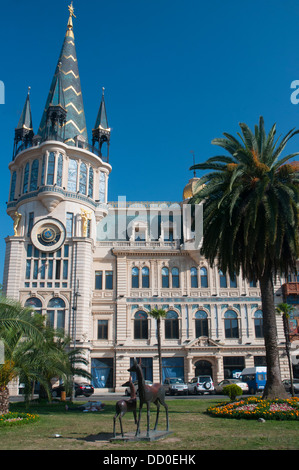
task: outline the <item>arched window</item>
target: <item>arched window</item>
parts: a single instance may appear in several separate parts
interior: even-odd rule
[[[85,163],[81,163],[80,168],[79,187],[79,192],[82,194],[86,194],[87,184],[87,168]]]
[[[264,337],[263,328],[263,315],[262,310],[257,310],[254,315],[255,336],[257,338],[262,338]]]
[[[169,272],[168,268],[164,267],[162,269],[162,288],[169,288]]]
[[[55,156],[54,152],[50,152],[48,159],[47,178],[47,185],[53,185],[54,183],[54,176],[55,160]]]
[[[60,153],[58,157],[57,174],[56,182],[57,186],[62,187],[62,183],[63,167],[63,155]]]
[[[197,268],[193,267],[192,267],[190,271],[191,277],[191,288],[198,288],[198,277]]]
[[[133,267],[132,270],[132,288],[139,288],[139,269],[137,267]]]
[[[179,339],[179,325],[178,314],[174,311],[168,311],[165,318],[165,338],[168,339]]]
[[[195,324],[196,336],[197,338],[201,336],[208,336],[208,317],[206,312],[202,310],[200,310],[196,312],[195,317]]]
[[[93,191],[94,175],[93,169],[91,166],[89,169],[89,181],[88,192],[88,196],[91,198],[93,198]]]
[[[35,297],[30,297],[32,298],[27,299],[25,303],[25,307],[32,307],[37,313],[41,314],[42,312],[42,304],[41,300]]]
[[[28,192],[28,188],[29,172],[29,163],[27,163],[25,167],[24,175],[23,188],[23,193],[27,193]]]
[[[16,176],[16,171],[14,171],[12,175],[11,181],[10,196],[9,200],[12,201],[14,200],[16,184],[16,180],[17,174]]]
[[[227,288],[227,281],[226,276],[220,269],[219,272],[219,276],[220,288]]]
[[[53,328],[57,329],[61,329],[64,330],[65,326],[65,303],[62,298],[54,297],[49,301],[47,309],[47,324]]]
[[[30,191],[33,191],[37,189],[38,178],[39,162],[37,159],[35,159],[32,164],[31,170],[30,183]]]
[[[200,274],[201,286],[203,288],[207,288],[208,286],[208,282],[207,269],[204,267],[203,266],[200,270]]]
[[[224,315],[225,336],[227,338],[238,338],[239,336],[238,318],[236,313],[232,310],[227,310]]]
[[[172,268],[172,287],[175,288],[179,288],[179,272],[178,268]]]
[[[46,184],[44,183],[45,175],[45,171],[46,157],[47,156],[43,155],[42,164],[41,180],[41,185],[42,185]]]
[[[139,311],[135,314],[134,319],[134,338],[137,339],[148,339],[148,317],[146,313],[142,311]]]
[[[147,267],[143,267],[142,270],[142,287],[145,288],[149,288],[149,268]]]
[[[230,287],[232,288],[236,288],[237,286],[237,279],[235,274],[233,277],[231,275],[230,279]]]
[[[76,192],[77,190],[77,161],[72,159],[69,160],[68,177],[68,188],[67,186],[68,191]]]

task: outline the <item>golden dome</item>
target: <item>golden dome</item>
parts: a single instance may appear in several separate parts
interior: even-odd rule
[[[201,178],[193,177],[193,178],[189,180],[189,181],[185,187],[183,193],[183,200],[189,199],[190,198],[194,196],[194,192],[196,188],[198,189],[201,187],[197,188],[197,184],[200,179]]]

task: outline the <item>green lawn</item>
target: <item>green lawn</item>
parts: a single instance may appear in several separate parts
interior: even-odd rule
[[[109,442],[112,436],[115,402],[108,400],[104,412],[65,411],[65,404],[59,402],[51,404],[31,404],[27,410],[23,403],[12,403],[9,411],[26,411],[40,416],[39,421],[32,424],[0,428],[0,450],[119,450],[170,450],[174,451],[189,450],[299,450],[299,421],[268,421],[264,423],[248,420],[240,420],[211,417],[205,413],[206,409],[218,401],[205,399],[189,400],[168,400],[170,416],[170,430],[174,432],[165,439],[152,442]],[[128,413],[123,419],[124,432],[135,431],[135,426],[132,413]],[[161,406],[159,429],[165,429],[165,411]],[[144,408],[141,429],[146,429],[146,412]],[[155,418],[155,407],[152,407],[151,428],[153,427]],[[117,431],[119,434],[119,426],[117,422]],[[62,435],[58,439],[55,434]]]

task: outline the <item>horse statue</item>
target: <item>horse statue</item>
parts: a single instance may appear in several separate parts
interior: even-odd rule
[[[138,436],[140,433],[140,424],[142,408],[145,403],[147,407],[147,437],[149,437],[150,425],[150,405],[152,401],[155,404],[157,408],[156,420],[154,430],[155,432],[157,429],[160,407],[161,403],[164,407],[166,411],[167,432],[169,428],[168,407],[165,401],[165,390],[162,384],[157,383],[150,385],[145,384],[145,382],[141,366],[141,360],[139,365],[135,357],[133,364],[128,371],[137,373],[138,386],[138,390],[140,403],[138,420],[136,432],[135,436]]]
[[[128,411],[132,411],[134,416],[135,424],[137,424],[136,405],[136,393],[134,385],[132,381],[132,380],[131,376],[129,380],[130,394],[130,399],[125,400],[123,399],[119,400],[116,404],[116,412],[114,418],[114,422],[113,433],[115,438],[116,436],[116,420],[118,416],[119,418],[120,426],[122,437],[124,437],[122,422],[122,418],[125,414]]]

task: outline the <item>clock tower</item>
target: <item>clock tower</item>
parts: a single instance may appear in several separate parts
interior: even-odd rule
[[[96,240],[96,224],[108,214],[107,197],[108,179],[111,169],[107,155],[103,155],[103,142],[110,144],[110,132],[103,93],[95,112],[96,124],[91,145],[88,139],[73,28],[74,9],[71,2],[66,32],[38,130],[34,134],[29,91],[15,133],[13,157],[9,165],[11,181],[6,213],[13,219],[13,234],[6,238],[6,250],[3,285],[5,295],[20,301],[23,305],[30,305],[47,318],[47,322],[55,328],[61,328],[72,337],[75,343],[89,351],[90,315],[93,284],[92,282],[93,256]]]

